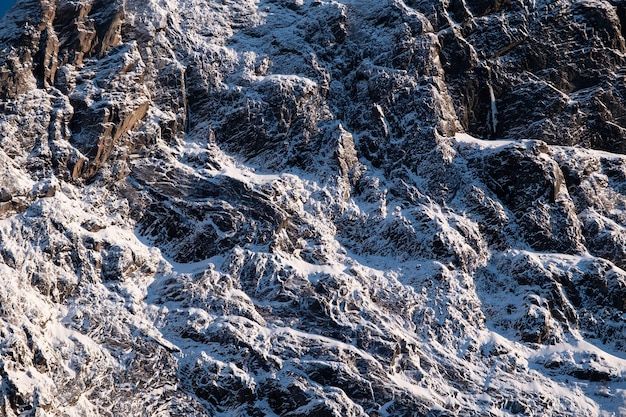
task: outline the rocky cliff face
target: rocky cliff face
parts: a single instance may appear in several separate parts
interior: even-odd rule
[[[22,0],[1,22],[0,39],[0,415],[301,416],[605,416],[626,414],[626,141],[624,5],[616,1],[400,1],[186,1]]]

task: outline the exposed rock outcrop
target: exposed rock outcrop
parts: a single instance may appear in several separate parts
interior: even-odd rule
[[[0,40],[0,415],[378,416],[491,415],[588,416],[618,414],[626,402],[623,334],[626,330],[626,167],[624,126],[624,5],[604,0],[512,1],[365,0],[361,2],[282,0],[220,2],[186,1],[23,0],[1,21]]]

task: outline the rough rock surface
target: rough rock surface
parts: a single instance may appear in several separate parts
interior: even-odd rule
[[[626,416],[626,124],[625,41],[626,7],[620,1],[433,0],[339,1],[295,0],[225,1],[175,0],[20,0],[0,23],[0,416],[510,416]]]

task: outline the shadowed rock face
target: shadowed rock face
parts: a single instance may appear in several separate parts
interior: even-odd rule
[[[0,415],[302,416],[531,415],[578,416],[617,413],[624,404],[626,307],[626,159],[624,155],[624,5],[606,1],[379,1],[345,2],[269,0],[259,2],[42,0],[22,2],[0,23],[0,264]]]
[[[444,34],[439,37],[442,44],[441,52],[450,92],[453,98],[459,119],[466,130],[481,137],[504,138],[530,138],[543,140],[550,144],[567,145],[579,144],[598,149],[623,152],[624,134],[621,119],[624,114],[623,100],[624,92],[622,77],[624,42],[622,31],[623,5],[606,2],[551,2],[531,4],[513,1],[486,7],[466,6],[460,2],[451,2],[447,10],[437,9],[435,15],[430,14],[429,19]]]

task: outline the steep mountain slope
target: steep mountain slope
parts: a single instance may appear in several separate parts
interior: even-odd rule
[[[626,170],[624,117],[624,5],[603,0],[553,1],[245,1],[25,0],[2,20],[0,37],[0,329],[1,415],[300,416],[541,416],[626,416]]]

